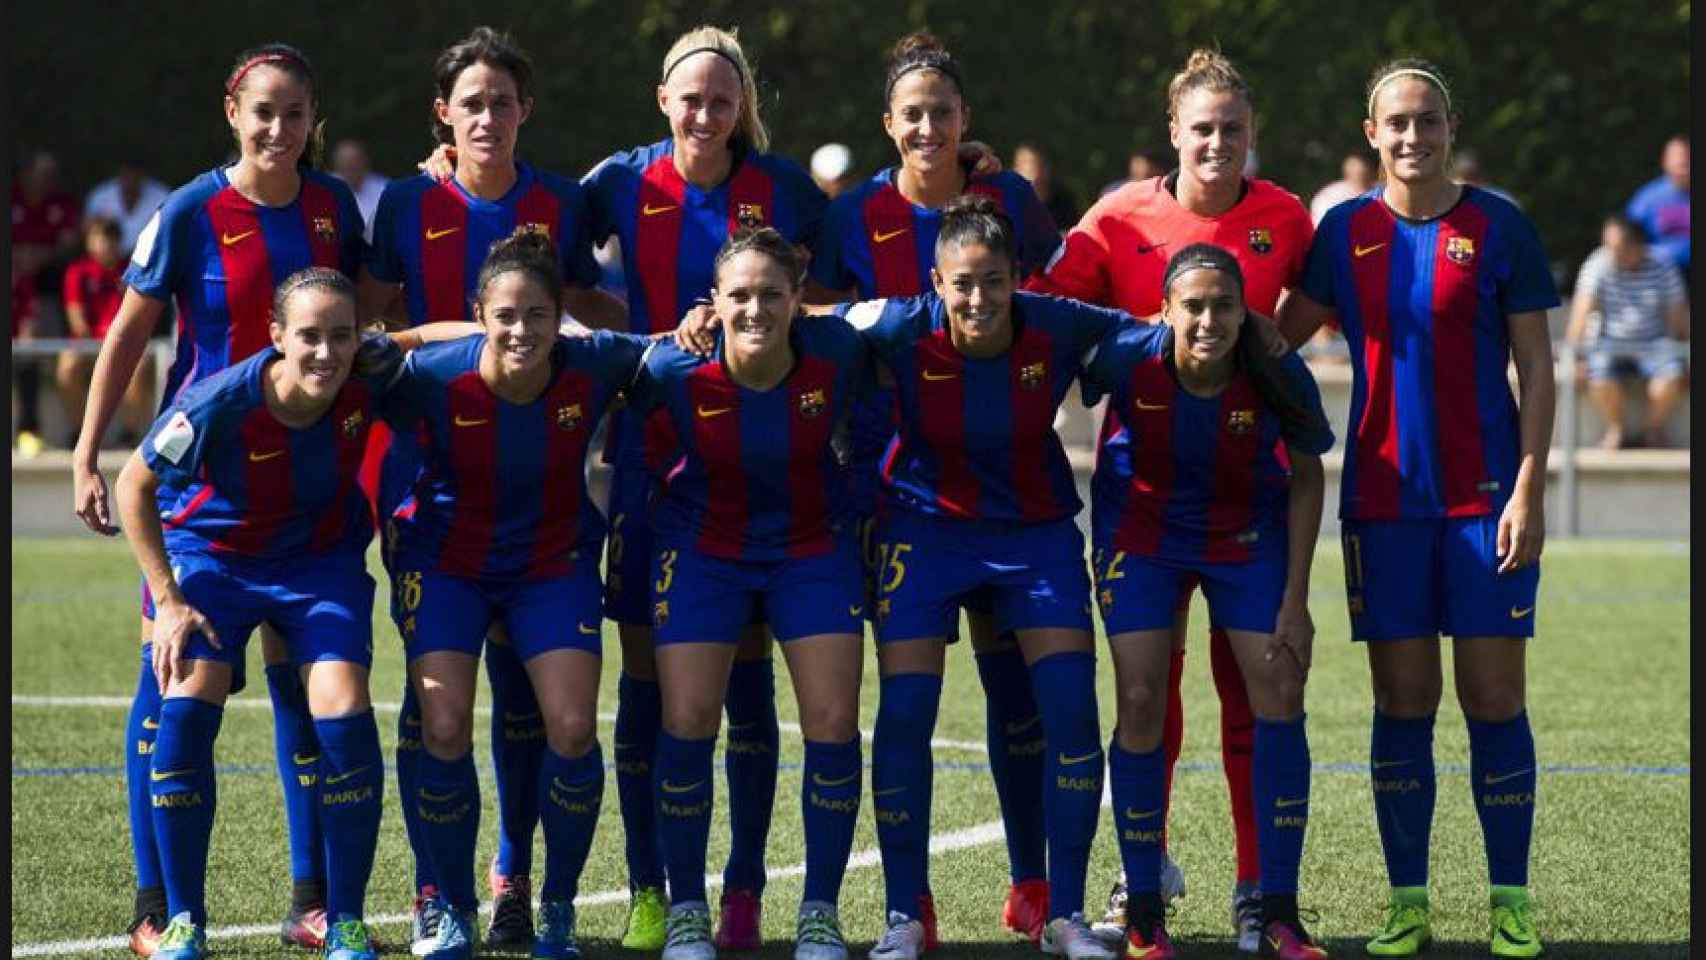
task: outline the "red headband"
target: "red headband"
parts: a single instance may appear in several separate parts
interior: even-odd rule
[[[306,72],[306,65],[298,58],[292,55],[280,52],[270,52],[255,56],[246,61],[233,75],[227,86],[227,95],[233,94],[240,84],[244,76],[254,67],[268,63],[287,62],[295,64]]]

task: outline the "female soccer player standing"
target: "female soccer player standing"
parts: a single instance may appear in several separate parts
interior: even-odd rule
[[[395,546],[392,612],[404,638],[421,713],[422,749],[412,801],[418,805],[420,838],[430,857],[440,921],[423,954],[443,960],[468,960],[475,947],[474,853],[481,799],[470,745],[479,650],[493,622],[501,622],[530,679],[544,719],[547,744],[536,788],[548,859],[533,957],[561,960],[578,957],[573,900],[600,810],[604,771],[594,726],[600,669],[600,586],[597,558],[604,532],[603,518],[585,495],[584,460],[590,437],[618,390],[632,380],[646,343],[642,338],[599,332],[587,338],[558,337],[562,284],[559,249],[539,232],[523,230],[493,246],[478,275],[475,314],[483,333],[414,353],[404,366],[390,420],[399,435],[423,434],[423,464],[414,488],[414,505]]]
[[[599,274],[588,243],[585,192],[574,182],[516,160],[519,132],[534,107],[532,62],[508,35],[481,26],[440,53],[434,68],[434,133],[441,142],[456,147],[454,173],[441,181],[425,174],[388,184],[375,216],[372,253],[361,285],[366,312],[396,327],[468,317],[477,277],[492,245],[522,227],[549,237],[568,283],[561,294],[575,316],[600,327],[621,324],[622,306],[594,287]],[[483,657],[493,698],[490,738],[499,802],[498,850],[487,874],[494,901],[486,942],[496,948],[526,948],[533,942],[531,869],[534,829],[539,820],[537,783],[545,747],[544,722],[522,661],[497,627]],[[419,704],[406,679],[395,752],[404,820],[415,857],[415,904],[412,940],[423,945],[435,934],[438,919],[429,859],[421,845],[418,811],[411,800],[421,749]],[[388,518],[407,495],[421,458],[413,437],[393,438],[383,425],[365,475],[382,518]]]
[[[164,694],[149,772],[152,812],[170,916],[155,955],[163,960],[196,960],[205,953],[207,856],[216,804],[213,746],[249,633],[263,621],[273,623],[284,640],[292,670],[300,675],[320,750],[312,796],[325,829],[327,867],[325,956],[334,960],[371,960],[375,954],[361,917],[382,812],[383,766],[368,690],[373,582],[364,569],[365,550],[373,532],[369,509],[355,480],[368,429],[402,361],[394,347],[366,343],[372,372],[350,376],[358,348],[354,286],[344,273],[317,266],[290,276],[277,290],[269,326],[270,346],[183,392],[132,457],[118,480],[123,528],[158,604],[150,678]],[[164,515],[157,506],[162,493],[170,499]]]
[[[1281,309],[1281,329],[1292,344],[1300,343],[1336,312],[1350,344],[1354,374],[1340,509],[1353,637],[1367,644],[1375,701],[1371,753],[1375,807],[1392,893],[1382,930],[1367,946],[1375,956],[1412,956],[1430,939],[1427,888],[1429,838],[1436,788],[1432,736],[1442,684],[1439,635],[1453,637],[1456,691],[1468,724],[1472,795],[1482,826],[1491,883],[1491,952],[1498,957],[1534,957],[1542,952],[1526,887],[1536,787],[1535,743],[1525,709],[1525,643],[1533,634],[1544,524],[1543,496],[1554,406],[1553,364],[1545,312],[1559,303],[1540,240],[1531,223],[1507,200],[1449,179],[1447,162],[1458,120],[1442,72],[1425,61],[1405,58],[1378,68],[1369,84],[1364,132],[1386,171],[1382,188],[1331,210],[1316,233],[1301,290]],[[1514,359],[1521,400],[1513,400],[1506,377]]]
[[[843,472],[831,441],[870,376],[864,342],[838,318],[797,316],[804,285],[804,256],[777,230],[738,232],[716,257],[713,294],[722,334],[720,348],[704,359],[666,343],[654,349],[632,391],[633,410],[647,420],[652,449],[669,449],[658,465],[664,482],[654,513],[657,545],[652,576],[653,611],[664,719],[657,760],[657,814],[667,860],[671,902],[664,960],[710,960],[715,957],[704,885],[706,846],[713,804],[712,757],[720,710],[737,643],[751,622],[765,622],[783,646],[799,704],[806,755],[801,798],[807,872],[797,926],[796,960],[846,960],[836,907],[857,821],[863,777],[857,720],[862,659],[862,581],[855,532],[839,526],[836,496]]]
[[[1175,252],[1162,278],[1164,324],[1121,329],[1099,344],[1083,376],[1090,390],[1110,393],[1120,426],[1102,441],[1093,487],[1094,568],[1099,605],[1115,666],[1120,718],[1108,759],[1118,839],[1129,888],[1125,911],[1126,956],[1163,960],[1175,956],[1165,931],[1160,875],[1165,804],[1162,742],[1177,595],[1193,583],[1201,583],[1215,623],[1226,631],[1255,711],[1254,793],[1261,864],[1262,955],[1301,960],[1326,957],[1299,924],[1296,903],[1297,877],[1307,819],[1310,766],[1302,703],[1314,632],[1307,608],[1310,569],[1320,524],[1324,481],[1319,457],[1333,442],[1313,379],[1296,354],[1276,362],[1246,318],[1242,271],[1232,253],[1211,244],[1191,244]]]
[[[1240,265],[1248,309],[1270,317],[1287,290],[1297,287],[1313,230],[1307,211],[1296,196],[1268,181],[1244,176],[1245,156],[1255,136],[1253,92],[1234,66],[1219,53],[1199,48],[1171,80],[1168,92],[1169,127],[1179,166],[1171,174],[1129,184],[1103,197],[1068,234],[1062,253],[1027,287],[1122,309],[1140,318],[1155,318],[1163,308],[1162,276],[1171,256],[1193,243],[1214,243],[1233,253]],[[1238,662],[1224,630],[1211,623],[1210,662],[1221,709],[1222,754],[1236,841],[1236,879],[1230,911],[1241,951],[1256,953],[1260,939],[1259,866],[1251,785],[1254,718]],[[1172,774],[1183,738],[1182,679],[1190,581],[1182,587],[1169,677],[1163,737],[1165,789],[1163,804],[1170,802]],[[1124,929],[1124,883],[1116,883],[1101,928],[1111,935]],[[1183,875],[1164,849],[1161,887],[1167,900],[1184,893]],[[1118,412],[1110,412],[1103,425],[1103,441],[1119,430]]]
[[[177,354],[165,381],[166,406],[188,386],[254,354],[269,342],[268,314],[276,285],[297,270],[318,264],[355,277],[363,255],[363,225],[353,197],[341,181],[309,169],[308,149],[319,136],[315,118],[318,92],[312,69],[301,52],[280,43],[243,51],[224,83],[224,111],[240,150],[236,164],[218,166],[173,193],[140,237],[125,279],[129,287],[96,362],[79,442],[73,457],[74,510],[95,532],[114,535],[106,485],[95,465],[98,446],[168,300],[174,300],[179,314]],[[325,847],[316,816],[314,767],[321,752],[301,686],[290,665],[282,638],[262,623],[262,646],[274,715],[275,746],[289,828],[293,902],[280,930],[285,942],[317,950],[325,931]],[[141,669],[126,732],[126,774],[138,887],[130,948],[146,957],[165,924],[165,897],[150,813],[148,762],[157,737],[161,693],[150,668],[154,605],[144,582]],[[173,490],[162,490],[161,509],[168,508]],[[235,685],[243,684],[239,660]]]

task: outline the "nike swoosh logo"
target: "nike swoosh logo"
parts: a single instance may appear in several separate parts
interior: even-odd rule
[[[1511,618],[1516,619],[1520,619],[1533,612],[1534,606],[1520,608],[1513,606],[1510,611]]]
[[[1376,941],[1383,944],[1395,944],[1404,940],[1416,932],[1420,929],[1420,925],[1413,925],[1393,934],[1381,936]]]
[[[1503,928],[1499,928],[1498,933],[1499,937],[1509,943],[1515,946],[1528,946],[1532,944],[1532,940],[1527,938],[1520,938],[1513,936]]]
[[[643,205],[642,210],[642,214],[646,216],[653,216],[678,209],[680,205],[669,205],[654,207],[648,203]]]
[[[597,635],[601,632],[598,626],[589,626],[585,624],[577,624],[577,628],[580,633],[586,635]]]
[[[1277,952],[1281,948],[1282,944],[1278,938],[1268,937],[1266,939],[1270,947]]]
[[[305,755],[301,753],[294,753],[292,759],[295,764],[301,766],[312,765],[319,760],[319,755]]]
[[[370,768],[370,765],[365,765],[339,775],[331,776],[325,778],[325,784],[329,786],[337,784],[363,772]]]
[[[923,379],[927,381],[939,381],[948,380],[956,378],[958,374],[954,372],[940,373],[925,369],[922,373]]]
[[[672,784],[665,779],[661,784],[662,790],[666,793],[679,794],[693,791],[703,785],[704,781],[697,781],[691,784],[683,786]]]
[[[158,722],[151,718],[144,718],[141,725],[144,730],[157,730],[159,726]]]
[[[235,235],[228,233],[223,234],[221,239],[223,244],[228,246],[233,245],[243,240],[256,233],[257,229],[252,229]]]
[[[419,794],[421,798],[429,802],[436,803],[443,803],[448,802],[456,797],[459,791],[454,791],[441,795],[436,795],[424,789],[420,789]]]
[[[858,617],[862,615],[862,606],[858,605],[849,605],[849,614],[854,617]]]
[[[459,232],[461,227],[452,227],[440,230],[435,230],[430,228],[425,231],[425,238],[428,240],[434,240]]]
[[[1039,713],[1028,720],[1017,723],[1010,723],[1005,726],[1005,733],[1010,736],[1017,735],[1038,724],[1041,718]]]
[[[1137,811],[1129,806],[1124,812],[1127,818],[1133,820],[1138,820],[1147,819],[1158,815],[1162,812],[1160,807],[1149,811]]]
[[[1150,253],[1167,245],[1167,242],[1163,242],[1154,244],[1138,244],[1137,251],[1140,255]]]
[[[708,419],[731,411],[735,408],[731,406],[713,408],[709,408],[703,405],[697,406],[697,412],[700,417]]]
[[[469,427],[483,425],[490,422],[489,418],[475,419],[469,419],[465,418],[460,415],[456,415],[453,419],[454,425],[458,427]]]
[[[1166,404],[1147,403],[1140,398],[1134,398],[1135,409],[1143,411],[1155,411],[1166,410],[1169,406]]]
[[[1308,803],[1308,797],[1301,798],[1276,798],[1274,804],[1276,808],[1287,808],[1301,806]]]
[[[591,789],[592,784],[584,784],[577,786],[566,784],[559,778],[553,776],[553,786],[563,791],[571,793],[582,793]]]
[[[1069,757],[1063,753],[1057,754],[1057,760],[1062,765],[1076,765],[1096,758],[1100,756],[1100,751],[1097,750],[1078,757]]]
[[[1484,784],[1491,785],[1501,783],[1532,772],[1534,768],[1530,767],[1517,771],[1497,776],[1488,773],[1484,778]]]
[[[902,786],[873,791],[873,797],[889,796],[903,792],[906,788]]]
[[[888,232],[873,232],[871,236],[873,243],[879,244],[883,243],[909,231],[907,227]]]
[[[250,462],[263,462],[280,457],[286,452],[283,449],[264,453],[253,451],[249,452],[249,458]]]
[[[842,786],[852,782],[861,775],[857,772],[838,779],[829,779],[824,777],[820,774],[814,773],[813,778],[813,782],[819,786],[830,787]]]
[[[1373,768],[1377,770],[1407,764],[1411,760],[1399,760],[1395,761],[1374,761]]]
[[[1388,245],[1384,242],[1365,247],[1357,244],[1353,249],[1353,255],[1357,258],[1361,258],[1382,248]]]
[[[189,774],[194,772],[194,768],[188,768],[184,769],[171,771],[151,771],[151,781],[158,782]]]

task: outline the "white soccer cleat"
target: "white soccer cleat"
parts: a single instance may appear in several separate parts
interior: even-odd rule
[[[671,905],[666,924],[666,940],[660,960],[716,960],[717,952],[712,940],[711,921],[708,906],[703,900]]]
[[[1237,945],[1240,952],[1250,954],[1259,954],[1263,927],[1261,894],[1257,884],[1248,882],[1236,883],[1231,898],[1231,915],[1234,929],[1237,933]]]
[[[810,901],[801,905],[797,922],[796,941],[794,960],[848,960],[848,951],[839,925],[837,911],[834,905],[820,901]]]
[[[1039,945],[1042,953],[1053,956],[1063,956],[1071,960],[1116,960],[1117,954],[1095,935],[1080,912],[1066,918],[1055,918],[1045,926]]]
[[[888,926],[884,933],[868,954],[869,960],[917,960],[924,951],[925,934],[923,925],[920,921],[897,911],[890,911],[887,920]]]

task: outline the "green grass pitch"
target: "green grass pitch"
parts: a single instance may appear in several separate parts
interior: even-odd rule
[[[1684,957],[1690,933],[1689,552],[1686,544],[1574,542],[1547,548],[1537,640],[1529,661],[1530,706],[1542,768],[1532,881],[1543,935],[1554,957]],[[86,539],[12,542],[12,956],[115,956],[131,903],[132,875],[120,768],[124,708],[136,671],[136,574],[123,544]],[[1385,886],[1366,771],[1371,697],[1362,651],[1348,642],[1338,545],[1324,540],[1318,558],[1311,606],[1319,633],[1307,703],[1315,777],[1301,901],[1321,912],[1316,930],[1336,956],[1358,956],[1382,905]],[[930,868],[948,958],[1028,956],[1034,949],[1001,935],[997,912],[1008,881],[992,786],[984,763],[982,698],[967,649],[952,651],[937,737],[962,744],[938,746],[933,830],[942,846]],[[286,845],[263,686],[255,683],[227,715],[217,753],[222,770],[209,885],[215,953],[223,956],[281,955],[275,931],[288,893]],[[1233,957],[1227,904],[1233,873],[1225,784],[1219,772],[1218,715],[1206,657],[1205,613],[1198,599],[1187,662],[1185,743],[1173,806],[1172,845],[1190,886],[1170,926],[1188,957]],[[1437,735],[1440,786],[1431,869],[1437,956],[1486,956],[1485,859],[1467,789],[1467,738],[1448,684]],[[790,957],[793,926],[803,856],[798,800],[799,734],[784,727],[781,780],[767,862],[776,876],[767,889],[763,957]],[[581,932],[590,956],[615,957],[624,916],[624,875],[614,783],[609,783],[599,835],[582,884]],[[369,902],[382,936],[395,944],[403,938],[411,869],[390,773],[383,836]],[[858,957],[880,931],[881,882],[870,815],[864,812],[842,903],[845,930]],[[374,699],[395,704],[401,689],[401,649],[381,605],[375,612]],[[1094,913],[1119,862],[1109,822],[1100,823],[1088,885]],[[495,846],[495,801],[489,769],[483,769],[482,868]],[[610,662],[600,703],[606,726],[614,704],[617,653],[613,629],[606,628]],[[1112,675],[1104,654],[1098,678],[1104,737],[1111,728]],[[868,731],[877,706],[874,658],[868,657],[862,724]],[[720,870],[728,834],[720,822],[713,830],[710,864]],[[396,715],[382,709],[378,720],[389,757]],[[791,692],[780,697],[784,724],[796,715]],[[479,720],[477,756],[486,759],[484,718]]]

